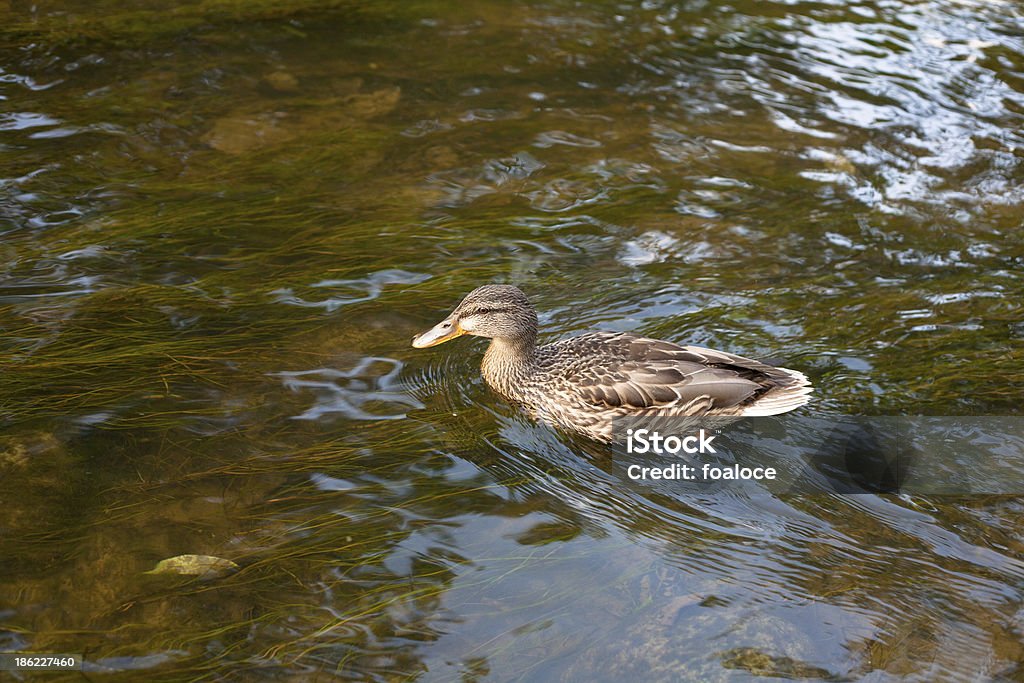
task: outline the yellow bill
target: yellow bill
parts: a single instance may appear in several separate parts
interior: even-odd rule
[[[416,348],[426,348],[438,345],[467,333],[450,316],[429,330],[413,338],[412,342],[412,346]]]

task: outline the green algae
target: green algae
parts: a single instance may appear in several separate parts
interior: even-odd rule
[[[127,10],[117,3],[107,3],[65,13],[26,18],[15,12],[0,34],[9,41],[43,40],[53,45],[105,44],[120,47],[133,47],[146,45],[158,40],[166,40],[197,30],[212,32],[228,29],[233,25],[243,25],[264,22],[280,22],[325,14],[339,16],[350,25],[408,19],[414,7],[409,3],[361,2],[354,0],[293,0],[284,4],[273,0],[201,0],[169,6],[163,3],[154,3],[152,8]],[[293,28],[297,35],[303,35],[299,29]]]

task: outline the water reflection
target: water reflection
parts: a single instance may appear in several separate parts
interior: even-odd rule
[[[606,450],[538,426],[495,398],[478,379],[479,344],[465,339],[424,353],[407,342],[479,283],[518,283],[538,302],[545,339],[593,328],[628,330],[777,360],[815,376],[817,412],[888,414],[1019,414],[1022,356],[1020,163],[1023,47],[1019,4],[956,1],[823,3],[791,2],[464,3],[458,6],[280,2],[102,5],[66,0],[0,7],[0,149],[7,163],[0,185],[0,350],[5,355],[0,400],[0,579],[0,647],[86,653],[91,672],[106,679],[246,677],[465,680],[983,679],[1021,676],[1021,504],[1015,496],[776,495],[765,489],[689,493],[622,486]],[[159,560],[188,552],[230,558],[243,568],[235,576],[202,584],[143,575]]]
[[[327,312],[332,312],[342,306],[376,299],[381,293],[384,286],[398,284],[417,284],[429,279],[430,275],[407,272],[397,269],[387,269],[359,279],[324,280],[311,284],[310,287],[344,291],[349,289],[353,294],[349,296],[334,296],[321,301],[312,301],[296,296],[290,288],[283,288],[272,292],[278,302],[303,307],[323,308]]]
[[[333,413],[338,413],[353,420],[392,420],[406,418],[406,412],[394,412],[394,408],[424,408],[423,404],[402,390],[397,380],[402,368],[402,363],[393,359],[377,357],[361,358],[350,370],[340,370],[331,368],[279,373],[285,386],[294,391],[305,389],[319,390],[324,397],[318,400],[317,405],[306,410],[294,418],[304,420],[316,420]],[[377,412],[367,412],[366,405],[374,406]],[[385,408],[389,408],[389,412],[380,412]],[[379,368],[389,368],[382,373]]]

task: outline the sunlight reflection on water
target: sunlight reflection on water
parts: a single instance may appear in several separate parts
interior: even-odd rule
[[[353,420],[395,420],[404,418],[407,412],[395,412],[395,409],[422,409],[424,405],[406,392],[398,381],[403,365],[400,361],[379,357],[368,357],[360,360],[355,366],[348,370],[329,368],[277,373],[286,387],[294,391],[309,390],[318,395],[316,404],[293,418],[301,420],[316,420],[328,415],[337,414]]]
[[[527,291],[539,311],[543,342],[590,329],[632,331],[781,361],[814,377],[814,412],[845,414],[993,414],[1020,412],[1022,349],[1024,54],[1021,3],[944,0],[549,3],[382,3],[290,2],[103,3],[43,0],[0,7],[0,154],[0,325],[5,380],[0,385],[0,581],[0,648],[88,651],[93,671],[194,679],[228,677],[477,680],[1014,679],[1021,677],[1021,502],[1012,497],[777,495],[762,489],[689,495],[669,486],[627,488],[614,477],[609,452],[534,423],[491,393],[478,375],[483,342],[466,338],[426,351],[408,344],[483,282],[513,282]],[[154,561],[186,552],[231,557],[242,571],[206,587],[147,583]]]

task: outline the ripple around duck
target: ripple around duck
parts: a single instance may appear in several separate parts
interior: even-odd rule
[[[514,417],[499,417],[501,435],[494,445],[507,456],[494,466],[521,481],[520,490],[549,497],[567,508],[561,517],[585,519],[592,529],[617,528],[632,538],[643,538],[671,563],[695,576],[706,574],[718,575],[725,566],[732,571],[744,567],[759,573],[762,578],[749,584],[765,594],[790,590],[769,567],[760,570],[756,567],[769,562],[756,542],[776,541],[793,537],[827,539],[852,551],[857,550],[829,521],[819,519],[812,513],[787,506],[761,490],[725,490],[712,493],[693,491],[683,494],[671,483],[646,482],[644,486],[625,481],[611,471],[610,451],[604,447],[567,437],[539,423]],[[706,533],[720,539],[704,547],[702,553],[694,554],[685,549],[687,538],[703,537]]]
[[[310,390],[317,396],[315,404],[292,418],[299,420],[317,420],[329,415],[339,415],[354,420],[396,420],[405,418],[408,409],[419,409],[424,407],[423,403],[406,391],[398,379],[403,366],[402,361],[381,357],[364,357],[348,370],[323,368],[301,371],[271,373],[281,378],[285,386],[295,392]]]
[[[430,356],[424,365],[405,375],[407,390],[424,402],[436,405],[447,414],[456,414],[468,406],[474,405],[475,386],[481,382],[479,365],[480,357],[473,353],[438,353]]]

